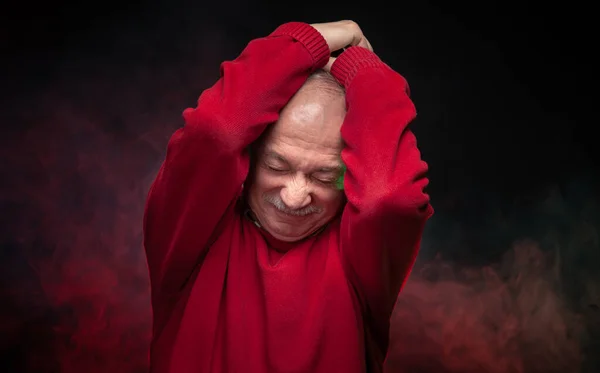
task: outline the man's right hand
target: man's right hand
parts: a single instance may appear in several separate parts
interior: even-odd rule
[[[373,52],[373,49],[371,45],[356,22],[349,20],[342,20],[342,21],[323,23],[319,23],[311,24],[324,38],[328,45],[330,50],[332,53],[350,46],[361,46]],[[328,72],[336,58],[331,57],[328,63],[324,68]]]
[[[343,21],[310,24],[318,31],[319,31],[326,41],[331,52],[335,52],[343,48],[351,46],[360,46],[373,51],[372,47],[359,26],[356,22],[349,20],[341,20]]]

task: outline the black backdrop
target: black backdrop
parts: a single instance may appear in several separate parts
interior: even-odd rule
[[[600,250],[599,246],[598,181],[592,95],[595,80],[591,10],[574,3],[545,6],[523,2],[395,2],[335,3],[234,1],[210,3],[177,0],[169,2],[7,4],[1,28],[3,54],[1,200],[1,362],[8,372],[144,372],[150,317],[147,275],[140,244],[141,217],[146,190],[163,157],[169,134],[181,124],[181,113],[217,78],[219,62],[234,58],[250,39],[265,35],[285,21],[317,22],[344,19],[357,20],[382,59],[407,78],[419,113],[414,127],[424,159],[430,164],[430,192],[436,213],[428,227],[418,264],[395,312],[389,371],[482,372],[592,372],[598,370],[597,354]]]

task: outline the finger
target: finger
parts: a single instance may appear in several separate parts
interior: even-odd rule
[[[352,22],[347,26],[350,27],[350,32],[352,36],[352,39],[350,43],[351,46],[359,46],[366,47],[364,39],[365,39],[365,37],[362,31],[362,30],[358,24],[354,22]]]
[[[367,42],[368,48],[372,53],[374,50],[371,44],[368,40],[368,39],[365,38],[366,42]]]
[[[360,46],[367,49],[371,51],[373,51],[373,49],[370,43],[367,38],[363,36],[361,40],[359,41],[358,46]]]
[[[330,57],[328,62],[324,68],[322,69],[328,72],[330,72],[332,66],[336,59],[335,57]]]

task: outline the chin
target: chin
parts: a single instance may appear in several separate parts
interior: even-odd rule
[[[295,226],[291,230],[289,224],[283,223],[276,221],[271,221],[264,225],[264,229],[272,236],[277,239],[281,241],[288,242],[292,242],[299,241],[309,236],[319,228],[318,226],[315,226],[316,221],[311,224],[307,222],[301,226]]]
[[[265,227],[268,233],[272,235],[275,238],[281,241],[288,242],[292,242],[299,241],[305,238],[311,234],[315,230],[311,229],[304,231],[290,231],[283,229],[275,229],[272,227]]]

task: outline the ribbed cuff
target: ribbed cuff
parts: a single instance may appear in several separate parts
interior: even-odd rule
[[[307,23],[297,22],[290,22],[281,25],[276,30],[272,32],[270,36],[286,35],[291,37],[304,45],[307,49],[313,58],[315,70],[324,67],[327,63],[329,61],[330,51],[326,41],[322,35],[313,27]]]
[[[359,70],[369,67],[387,67],[387,65],[381,61],[376,54],[365,48],[357,46],[352,46],[343,51],[336,59],[331,68],[331,74],[347,89],[350,85],[353,79]]]

